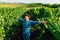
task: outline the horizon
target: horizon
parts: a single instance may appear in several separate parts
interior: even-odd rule
[[[0,0],[0,3],[5,3],[3,2],[8,3],[29,3],[27,4],[32,3],[37,3],[48,4],[60,4],[60,0],[43,0],[45,1],[41,0],[36,1],[38,0]]]

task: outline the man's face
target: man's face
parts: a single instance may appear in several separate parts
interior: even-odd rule
[[[29,21],[29,17],[27,16],[25,16],[25,20],[28,21]]]

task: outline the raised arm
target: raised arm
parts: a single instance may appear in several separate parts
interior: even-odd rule
[[[42,22],[38,21],[31,21],[32,26],[34,24],[40,24]]]
[[[45,24],[48,22],[45,20],[41,20],[43,21],[31,21],[31,24],[42,24],[40,23]]]
[[[23,22],[24,19],[22,18],[17,19],[22,22]]]

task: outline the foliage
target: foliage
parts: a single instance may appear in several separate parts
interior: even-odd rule
[[[32,20],[41,20],[44,19],[48,21],[48,23],[47,24],[34,25],[35,27],[34,29],[37,29],[35,31],[32,31],[35,34],[34,36],[36,37],[34,37],[35,40],[60,40],[60,9],[59,8],[47,8],[48,7],[34,8],[34,9],[30,9],[30,10],[26,9],[26,8],[20,8],[20,7],[16,7],[16,8],[0,8],[0,37],[3,38],[4,40],[12,40],[13,39],[14,40],[14,39],[19,39],[19,36],[18,37],[16,35],[18,35],[19,34],[19,32],[22,32],[20,31],[21,29],[19,29],[22,26],[20,25],[22,23],[18,22],[18,18],[23,16],[22,16],[26,11],[29,11],[31,15],[31,18]],[[15,38],[13,39],[13,38]]]

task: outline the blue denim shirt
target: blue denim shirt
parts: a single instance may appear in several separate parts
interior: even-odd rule
[[[40,21],[31,21],[33,20],[26,21],[22,18],[18,18],[20,19],[18,20],[22,22],[23,29],[23,33],[29,33],[30,31],[31,25],[36,24],[40,24]]]

